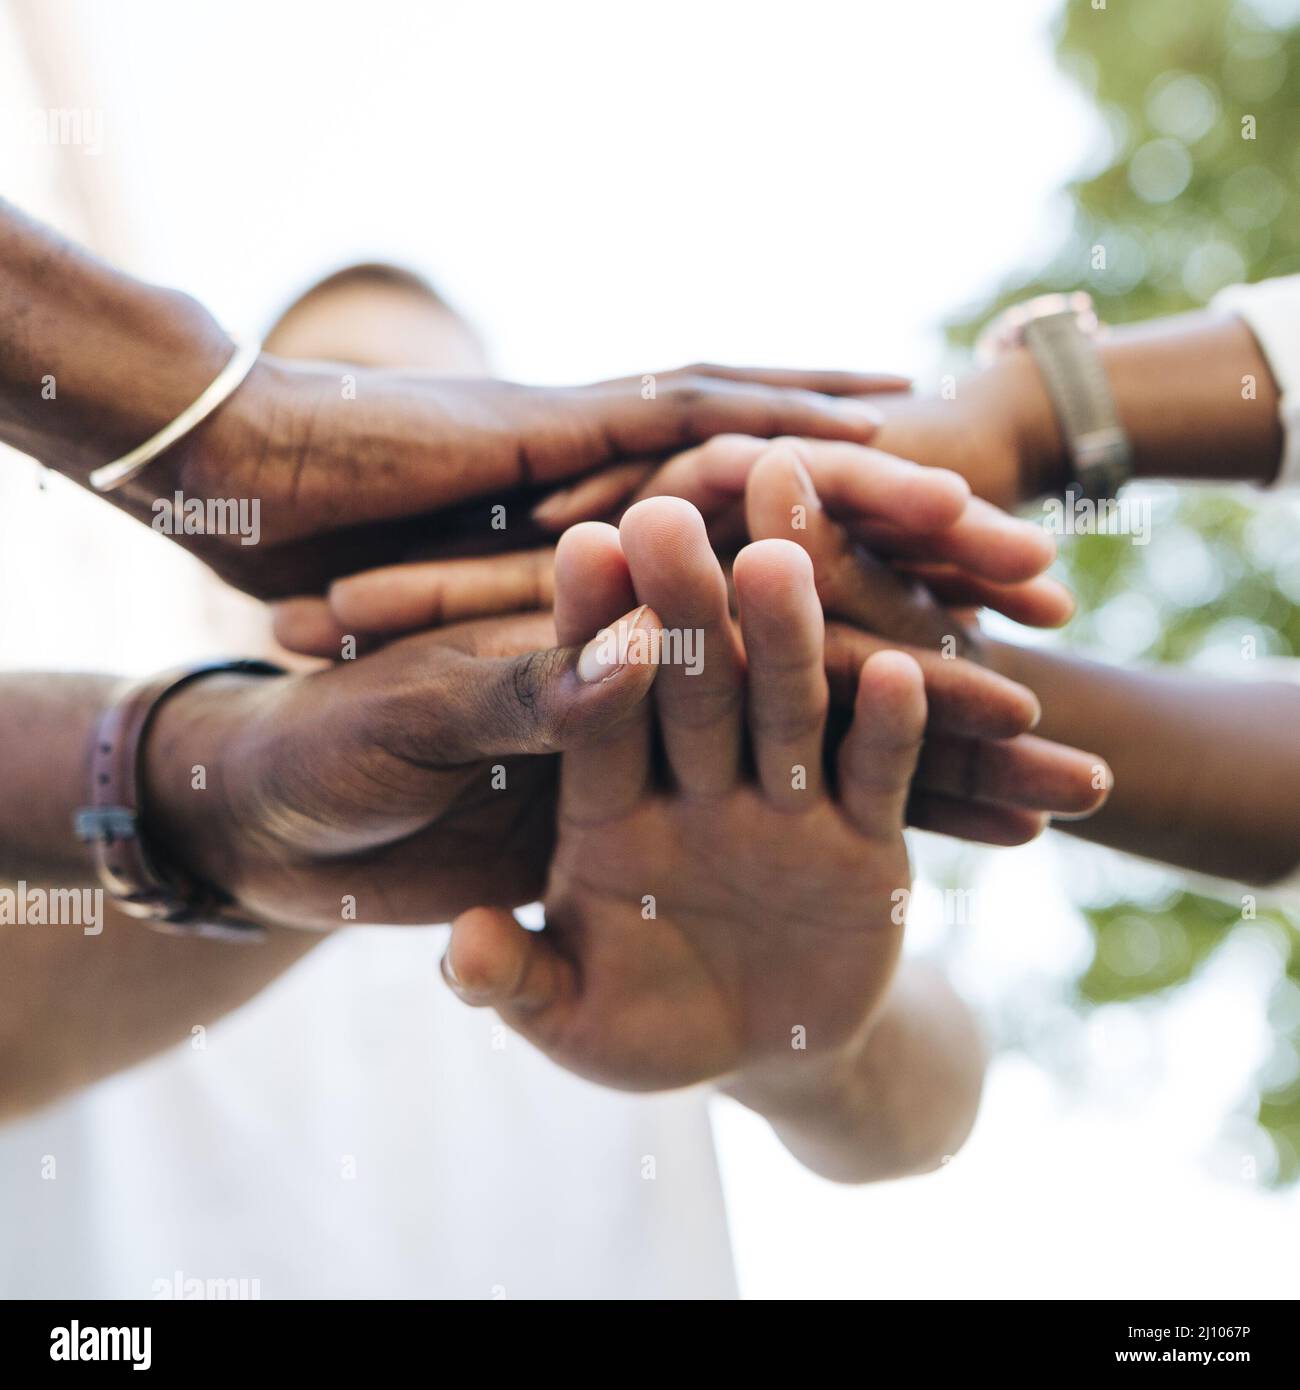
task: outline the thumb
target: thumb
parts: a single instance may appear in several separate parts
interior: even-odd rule
[[[556,1044],[570,1030],[582,995],[577,965],[558,949],[549,931],[537,932],[525,930],[511,913],[499,909],[474,908],[455,919],[449,944],[441,963],[441,975],[459,999],[473,1008],[492,1007],[502,1021],[544,1052],[556,1056]]]
[[[576,994],[576,976],[572,964],[559,953],[549,932],[527,931],[510,912],[496,908],[480,907],[468,910],[455,919],[450,940],[440,967],[443,978],[462,1001],[475,1007],[492,1006],[510,1022],[522,1015],[539,1013]]]
[[[429,751],[445,766],[491,757],[562,752],[601,740],[632,715],[649,695],[656,675],[660,644],[652,640],[660,619],[644,604],[600,632],[583,647],[558,647],[500,659],[465,658],[447,668],[435,697],[435,724],[429,731],[436,748]]]

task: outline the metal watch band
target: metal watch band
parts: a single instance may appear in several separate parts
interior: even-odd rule
[[[284,674],[284,669],[264,661],[244,660],[207,663],[183,668],[124,686],[110,702],[95,725],[90,761],[90,803],[75,814],[76,835],[91,846],[99,880],[121,911],[167,933],[228,939],[260,939],[265,928],[234,913],[231,899],[217,888],[191,880],[152,851],[143,834],[143,751],[150,726],[162,703],[183,688],[208,676],[221,673],[269,675]]]
[[[1022,329],[1023,341],[1033,355],[1060,423],[1072,466],[1067,493],[1099,501],[1112,497],[1132,475],[1131,447],[1120,420],[1100,356],[1092,339],[1080,328],[1077,312],[1068,309],[1030,319]]]

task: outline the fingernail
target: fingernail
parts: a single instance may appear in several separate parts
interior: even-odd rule
[[[460,992],[462,988],[451,961],[450,948],[441,959],[440,969],[444,979],[455,991]]]
[[[598,683],[617,673],[626,663],[629,642],[648,606],[643,604],[631,614],[612,627],[604,629],[583,648],[577,663],[577,674],[584,683]]]

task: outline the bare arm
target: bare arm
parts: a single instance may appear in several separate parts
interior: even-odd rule
[[[323,939],[314,933],[272,928],[263,944],[243,946],[162,935],[105,905],[100,932],[87,935],[81,924],[0,924],[0,1120],[5,1120],[133,1064],[186,1038],[195,1025],[208,1025],[246,1001]],[[0,764],[7,772],[0,786],[0,892],[19,883],[36,890],[93,886],[89,854],[72,834],[73,812],[86,801],[86,753],[92,725],[113,683],[109,677],[20,675],[0,678]]]
[[[1099,349],[1120,418],[1132,442],[1136,476],[1144,478],[1267,482],[1277,474],[1282,448],[1278,387],[1255,339],[1243,319],[1231,314],[1198,312],[1110,330]],[[1027,349],[1022,348],[959,381],[955,396],[880,397],[879,406],[887,418],[874,443],[899,456],[963,473],[978,494],[1004,508],[1064,489],[1066,460],[1062,438],[1039,372]]]
[[[915,822],[932,827],[934,822],[917,818],[918,792],[929,790],[978,802],[1009,799],[1014,807],[1043,807],[1065,817],[1093,811],[1089,820],[1060,819],[1059,827],[1123,850],[1245,881],[1267,883],[1292,870],[1300,856],[1300,687],[1281,682],[1221,680],[1170,670],[1125,670],[1057,653],[993,641],[927,592],[846,543],[842,530],[817,511],[796,535],[813,560],[819,594],[828,613],[916,652],[919,661],[955,673],[963,662],[933,657],[925,648],[944,650],[947,644],[1036,696],[1041,716],[1034,736],[1003,745],[932,736],[922,757],[911,808]],[[747,506],[751,533],[770,533],[786,528],[793,494],[783,487],[772,450],[750,473]],[[1002,778],[1017,745],[1027,774],[1017,787]],[[1055,804],[1027,799],[1026,789],[1057,787]],[[1051,767],[1041,757],[1055,745],[1059,754]],[[1101,810],[1097,810],[1113,774],[1114,787]],[[1079,772],[1093,796],[1080,795]]]
[[[0,201],[0,309],[5,327],[0,336],[0,439],[83,483],[92,469],[142,443],[193,401],[220,370],[232,348],[207,310],[183,294],[147,285],[117,271]],[[139,493],[131,510],[141,512]]]
[[[1300,687],[1281,682],[1216,680],[1178,672],[1134,671],[1002,643],[987,643],[988,661],[998,670],[1034,689],[1043,707],[1041,734],[1090,748],[1109,761],[1115,786],[1104,808],[1087,820],[1057,824],[1081,837],[1178,866],[1263,885],[1285,876],[1300,862]]]
[[[817,1067],[785,1064],[720,1088],[765,1117],[789,1151],[814,1172],[835,1181],[856,1183],[893,1179],[936,1169],[958,1152],[969,1134],[977,1113],[987,1059],[986,1048],[972,1013],[939,971],[926,965],[907,963],[900,970],[878,1015],[861,1041],[832,1062]]]
[[[1080,836],[1177,865],[1256,883],[1272,882],[1295,867],[1300,849],[1300,689],[1277,683],[1217,681],[1177,672],[1123,670],[1066,656],[996,643],[983,643],[989,665],[1036,691],[1044,710],[1040,733],[1094,751],[1111,763],[1115,787],[1104,809],[1086,821],[1059,824]],[[1111,330],[1098,347],[1122,422],[1131,439],[1137,477],[1268,482],[1277,473],[1283,445],[1277,384],[1252,332],[1237,315],[1201,311]],[[1063,489],[1066,473],[1063,442],[1038,370],[1027,350],[1020,349],[959,382],[955,398],[881,398],[887,417],[878,444],[905,456],[962,472],[982,496],[1008,506]]]
[[[428,924],[480,902],[519,905],[541,892],[552,836],[552,760],[540,755],[595,737],[644,698],[655,668],[625,666],[595,681],[577,675],[578,650],[539,650],[555,631],[545,614],[446,629],[317,674],[272,678],[213,674],[164,700],[145,740],[142,797],[147,840],[166,862],[232,895],[244,914],[269,926],[262,945],[162,937],[144,925],[106,910],[103,932],[86,935],[81,921],[55,926],[29,919],[0,927],[0,1117],[12,1115],[140,1060],[243,1003],[313,947],[323,933],[347,923]],[[107,676],[0,676],[0,880],[67,889],[92,884],[89,855],[73,834],[74,811],[87,802],[89,740],[114,683]],[[191,776],[196,764],[206,769],[202,787]],[[495,773],[509,759],[508,785]]]
[[[655,392],[644,394],[641,378],[559,389],[313,362],[292,363],[263,353],[244,384],[206,421],[112,496],[112,503],[148,520],[158,499],[258,500],[262,542],[250,548],[223,534],[174,536],[235,585],[265,598],[321,591],[334,576],[398,558],[410,547],[494,549],[503,539],[475,500],[501,498],[631,460],[642,461],[723,432],[805,434],[862,441],[871,436],[879,416],[855,395],[897,385],[897,379],[869,375],[690,369],[654,374]],[[185,295],[135,280],[69,243],[0,200],[0,438],[82,483],[94,469],[149,439],[202,393],[230,357],[234,347],[207,310]],[[527,541],[522,520],[510,539]]]

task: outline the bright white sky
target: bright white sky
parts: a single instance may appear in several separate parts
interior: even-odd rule
[[[1051,0],[730,3],[370,4],[49,0],[43,7],[79,35],[105,117],[105,149],[93,174],[129,209],[104,244],[141,274],[191,289],[235,328],[261,325],[279,301],[322,269],[352,258],[396,257],[421,267],[485,330],[503,374],[558,382],[660,368],[692,359],[936,371],[939,319],[1052,246],[1062,211],[1054,190],[1086,160],[1096,134],[1086,108],[1053,66],[1047,34]],[[1259,963],[1247,951],[1227,960],[1156,1023],[1119,1009],[1089,1024],[1082,1037],[1093,1088],[1062,1088],[1023,1058],[998,1063],[974,1142],[940,1177],[851,1192],[802,1173],[752,1117],[723,1106],[718,1129],[745,1292],[775,1296],[1296,1296],[1297,1197],[1267,1198],[1242,1172],[1244,1140],[1218,1145],[1220,1125],[1261,1055]],[[1063,900],[1057,850],[1042,846],[983,858],[976,924],[958,929],[960,978],[983,1000],[1047,996],[1083,948],[1082,928]],[[149,665],[143,619],[133,626],[132,663]],[[922,900],[917,935],[936,939],[933,913]]]
[[[927,366],[933,320],[1024,259],[1051,217],[1045,197],[1085,151],[1083,107],[1055,75],[1042,36],[1047,3],[875,3],[445,4],[128,3],[81,6],[106,108],[106,157],[132,190],[129,247],[143,269],[193,288],[235,319],[259,316],[316,264],[383,251],[422,264],[488,329],[503,371],[565,381],[693,359]]]

